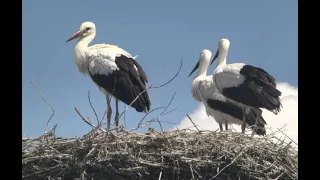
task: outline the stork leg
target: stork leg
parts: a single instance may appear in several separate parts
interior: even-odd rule
[[[112,112],[111,105],[110,100],[111,102],[110,95],[108,95],[106,96],[107,104],[107,130],[110,131],[111,118]]]
[[[221,133],[223,131],[223,127],[221,122],[219,123],[220,131]]]
[[[228,123],[226,121],[225,126],[225,130],[228,131]]]
[[[246,117],[245,119],[246,115],[246,109],[247,108],[243,107],[243,121],[241,127],[242,132],[244,135],[245,131],[246,123]]]
[[[252,135],[251,134],[252,138],[255,134],[258,127],[257,126],[258,122],[260,121],[260,117],[262,113],[263,112],[259,111],[256,116],[256,120],[254,125]]]
[[[115,98],[116,110],[114,121],[115,121],[116,131],[118,133],[119,117],[118,104],[118,99]]]

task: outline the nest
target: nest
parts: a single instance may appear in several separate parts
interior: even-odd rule
[[[82,137],[74,138],[63,138],[55,137],[53,133],[49,133],[37,138],[23,138],[22,163],[22,179],[122,179],[221,179],[225,180],[230,179],[298,179],[298,155],[291,145],[281,141],[276,143],[271,139],[276,136],[268,135],[262,138],[253,137],[239,133],[231,132],[219,132],[207,131],[189,132],[183,130],[168,132],[157,132],[151,129],[150,132],[145,134],[129,132],[125,130],[116,134],[101,132],[94,130]]]

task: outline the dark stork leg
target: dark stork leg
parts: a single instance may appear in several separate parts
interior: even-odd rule
[[[262,115],[262,111],[259,111],[256,116],[256,120],[254,125],[253,130],[251,137],[253,137],[255,134],[257,129],[257,125],[260,120],[260,116]]]
[[[225,130],[228,131],[228,124],[229,123],[225,122]]]
[[[111,103],[110,95],[108,95],[106,96],[107,104],[107,131],[110,131],[111,118],[112,112],[111,105],[110,101]]]
[[[242,132],[244,135],[245,131],[246,123],[246,117],[245,119],[246,115],[246,107],[243,107],[243,121],[241,127]]]
[[[223,127],[221,122],[219,123],[220,131],[221,133],[223,131]]]
[[[115,98],[116,108],[115,118],[114,118],[116,129],[117,134],[118,132],[119,118],[118,103],[118,99]]]

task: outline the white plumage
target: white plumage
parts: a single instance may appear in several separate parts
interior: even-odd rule
[[[218,46],[218,50],[215,55],[210,64],[212,64],[216,58],[218,61],[217,66],[213,74],[214,78],[214,82],[216,85],[218,90],[230,101],[237,104],[242,107],[244,112],[248,113],[249,109],[253,107],[260,108],[264,108],[276,114],[279,112],[282,106],[280,100],[281,93],[276,87],[275,78],[268,73],[264,70],[258,67],[241,63],[226,64],[227,55],[230,44],[230,41],[227,39],[221,39]],[[244,131],[245,126],[242,126],[242,131]],[[245,116],[242,122],[246,122]]]
[[[234,124],[241,125],[242,123],[243,114],[242,107],[235,104],[231,102],[218,90],[214,81],[214,76],[212,75],[207,76],[207,70],[212,54],[209,50],[206,49],[201,52],[200,57],[198,62],[192,71],[189,76],[198,68],[200,68],[197,75],[192,82],[191,93],[192,91],[192,97],[196,100],[203,103],[205,106],[207,115],[214,117],[215,121],[219,124],[220,130],[223,131],[222,123],[226,124],[225,125],[225,129],[228,130],[228,124]],[[254,124],[259,125],[255,132],[259,135],[265,135],[265,122],[262,116],[259,118],[260,122],[255,123],[257,114],[260,113],[261,110],[257,108],[250,108],[247,116],[245,117],[248,119],[247,126],[252,128]]]
[[[98,44],[88,47],[89,43],[94,39],[96,32],[95,24],[91,22],[85,22],[80,25],[80,30],[73,34],[67,41],[67,42],[72,40],[78,38],[77,42],[74,49],[75,60],[80,72],[91,77],[94,82],[102,92],[106,95],[108,108],[107,112],[108,126],[108,130],[110,130],[110,122],[112,110],[110,103],[110,93],[115,98],[116,104],[115,125],[118,126],[119,115],[118,108],[118,99],[128,105],[130,105],[139,112],[146,112],[150,110],[150,105],[151,105],[148,93],[146,89],[146,84],[148,81],[146,74],[142,68],[135,60],[136,56],[134,57],[130,54],[117,46],[108,44]],[[140,95],[134,103],[133,101],[140,93]]]

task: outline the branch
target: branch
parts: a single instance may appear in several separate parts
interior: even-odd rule
[[[189,119],[196,129],[200,132],[200,131],[197,126],[193,121],[189,115],[187,114],[186,114]]]
[[[74,108],[77,113],[82,119],[82,120],[93,128],[96,128],[96,126],[91,123],[88,119],[83,116],[82,115],[77,107],[74,107]],[[106,130],[102,129],[99,125],[98,128],[99,129],[104,132],[106,132]]]
[[[47,121],[45,129],[45,133],[46,133],[47,127],[52,117],[54,116],[55,112],[55,111],[52,105],[44,96],[34,83],[33,81],[30,81],[34,87],[38,92],[44,101],[48,104],[50,105],[48,106],[50,106],[52,110],[52,114],[48,120]]]
[[[173,76],[170,80],[163,84],[155,86],[152,86],[150,87],[154,89],[162,87],[168,84],[176,78],[180,72],[182,68],[182,64],[183,58],[181,58],[180,65],[180,66],[177,73]]]
[[[98,126],[100,126],[99,119],[94,107],[93,106],[91,102],[90,94],[90,90],[88,90],[88,97],[89,103],[91,107],[95,114],[97,121]]]
[[[133,131],[150,124],[150,123],[154,122],[158,122],[163,133],[163,129],[161,124],[159,120],[158,120],[160,117],[165,115],[169,113],[167,113],[165,112],[171,104],[176,94],[176,91],[171,98],[169,102],[166,107],[159,107],[152,110],[147,113],[151,113],[149,112],[160,109],[165,109],[156,117],[155,117],[148,121],[142,124],[142,122],[145,117],[141,120],[136,128],[129,130],[132,131]],[[171,112],[175,110],[174,108],[173,110],[169,111]]]
[[[278,129],[282,134],[288,138],[294,143],[298,146],[298,143],[297,143],[291,138],[286,134],[278,128]]]

